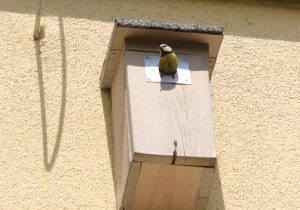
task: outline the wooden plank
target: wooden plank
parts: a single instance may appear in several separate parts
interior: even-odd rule
[[[115,71],[117,69],[117,65],[119,61],[117,60],[113,60],[109,59],[108,61],[107,59],[106,66],[106,71]]]
[[[116,74],[112,83],[112,87],[111,91],[112,97],[112,120],[114,143],[114,169],[116,192],[116,201],[118,209],[121,205],[123,197],[127,178],[129,170],[129,165],[131,160],[129,143],[128,138],[127,111],[125,105],[125,81],[124,77],[125,75],[124,68],[123,59],[120,59],[116,73]]]
[[[214,169],[213,167],[209,168],[204,168],[202,177],[197,198],[196,207],[197,210],[205,210],[207,206],[209,196],[213,177]]]
[[[173,157],[171,153],[167,156],[159,155],[150,154],[138,153],[135,152],[133,155],[133,161],[139,162],[154,163],[167,164],[171,164],[173,160]]]
[[[115,75],[116,71],[106,71],[106,79],[112,79],[112,81]]]
[[[207,209],[208,199],[209,198],[200,198],[197,200],[197,204],[195,209],[198,210],[206,210]]]
[[[127,114],[128,133],[129,142],[131,154],[132,160],[133,162],[134,148],[133,136],[132,134],[133,132],[132,127],[131,112],[129,96],[128,84],[127,75],[127,63],[125,57],[125,46],[123,46],[122,51],[124,64],[125,84],[125,102]],[[137,161],[135,162],[140,162],[138,161]]]
[[[123,157],[122,168],[122,179],[119,186],[119,191],[120,196],[123,195],[123,200],[122,198],[121,206],[125,206],[126,208],[124,209],[131,209],[133,204],[133,200],[136,187],[139,175],[140,167],[141,167],[141,163],[137,162],[132,162],[132,156],[129,138],[130,138],[129,128],[128,123],[128,117],[127,110],[125,107],[124,114],[123,139],[123,148],[122,159]]]
[[[209,68],[213,68],[215,66],[216,60],[218,58],[209,57],[208,60],[208,66]]]
[[[195,209],[198,191],[203,171],[202,167],[177,166],[173,165],[158,164],[146,163],[142,163],[141,171],[135,196],[134,209],[142,210],[144,209],[151,210],[162,209],[166,210],[187,209]]]
[[[100,80],[100,85],[101,89],[110,89],[111,81],[107,81],[106,72],[106,61],[119,57],[112,52],[121,51],[125,38],[134,39],[139,43],[139,39],[148,40],[146,41],[141,41],[146,45],[143,49],[148,49],[148,44],[146,43],[150,40],[155,43],[172,43],[177,51],[181,47],[177,48],[176,43],[185,43],[186,45],[193,46],[193,45],[197,46],[202,44],[206,44],[209,48],[209,57],[216,58],[223,39],[223,35],[210,34],[198,33],[191,33],[174,31],[158,30],[138,28],[117,27],[115,24],[112,34],[109,46],[109,49],[106,56]],[[213,61],[211,68],[211,73],[208,75],[211,75],[215,64]],[[195,47],[192,47],[191,50],[192,52]],[[187,54],[191,54],[188,51]],[[157,50],[156,48],[152,50]]]
[[[131,162],[130,164],[128,178],[126,184],[126,186],[124,196],[122,203],[122,206],[119,208],[118,209],[122,210],[124,209],[129,210],[133,209],[135,194],[136,196],[136,191],[140,174],[141,167],[141,163],[139,162]]]
[[[130,112],[132,132],[134,148],[134,153],[147,154],[151,154],[167,156],[171,156],[173,151],[173,145],[174,139],[169,136],[169,132],[162,132],[164,131],[159,129],[163,127],[162,123],[159,119],[160,107],[164,105],[162,101],[157,98],[160,94],[160,83],[145,83],[145,74],[143,56],[140,52],[134,52],[128,51],[124,54],[126,55],[127,71],[127,85],[130,107],[129,105]],[[163,113],[162,119],[167,119],[166,112]],[[171,130],[171,125],[166,124]],[[137,98],[140,97],[140,100]]]
[[[210,157],[212,158],[204,157],[192,157],[180,156],[176,158],[176,160],[175,164],[178,165],[198,166],[207,166],[205,167],[211,166],[215,166],[216,164],[216,157]]]
[[[110,49],[108,52],[109,53],[108,58],[111,60],[118,60],[119,59],[121,54],[121,50]]]
[[[209,80],[211,80],[214,67],[216,63],[217,58],[215,57],[209,57],[208,60],[208,64],[209,76]]]
[[[111,89],[111,86],[113,79],[106,79],[104,80],[100,80],[101,84],[100,82],[100,88],[103,89]]]
[[[104,61],[102,70],[99,83],[100,83],[99,85],[101,89],[111,89],[111,86],[113,79],[111,78],[108,79],[106,75],[106,69],[107,71],[106,65],[108,60],[112,59],[114,59],[110,57],[115,54],[110,53],[112,52],[110,51],[113,50],[120,51],[122,47],[122,45],[117,49],[113,49],[111,48],[114,41],[117,28],[115,24],[115,27],[113,28],[112,35],[110,39],[110,40],[107,52],[106,51],[106,56]],[[116,69],[112,69],[115,71],[116,71]]]
[[[116,31],[114,38],[112,42],[111,49],[121,49],[123,42],[125,37],[138,39],[141,38],[154,41],[155,40],[162,43],[169,42],[188,42],[198,44],[209,44],[209,57],[217,57],[219,50],[223,37],[223,35],[208,34],[196,33],[191,33],[171,31],[161,30],[155,30],[138,28],[134,28],[118,27]]]
[[[209,167],[211,168],[205,167],[203,171],[203,173],[199,190],[198,197],[199,198],[208,198],[210,193],[211,185],[213,177],[214,171],[214,167]]]
[[[173,160],[173,154],[169,154],[168,156],[158,155],[152,154],[138,153],[134,152],[132,160],[138,162],[154,163],[167,164],[172,164]],[[207,158],[201,157],[202,158],[197,157],[193,157],[177,156],[176,159],[175,164],[177,165],[196,166],[212,166],[216,165],[216,159],[215,157],[211,158]]]
[[[159,51],[159,46],[163,43],[158,40],[154,40],[138,39],[126,38],[125,41],[125,50],[128,51],[152,52],[158,53]],[[201,53],[208,52],[208,45],[206,44],[201,44],[185,42],[175,42],[165,41],[167,42],[163,44],[167,44],[172,47],[172,48],[175,53],[186,54],[197,54]]]
[[[197,163],[194,158],[205,158],[198,163],[207,161],[213,164],[205,166],[214,166],[216,157],[213,127],[211,102],[210,95],[208,70],[206,53],[195,55],[185,55],[189,60],[191,72],[192,85],[184,85],[161,83],[150,83],[145,81],[144,55],[158,55],[160,54],[129,51],[126,51],[127,77],[127,83],[129,95],[130,112],[134,153],[149,155],[154,155],[155,157],[164,156],[172,156],[173,152],[173,145],[175,138],[177,141],[177,147],[178,163],[176,159],[175,164]]]
[[[213,72],[213,68],[208,68],[209,70],[209,79],[211,80]]]

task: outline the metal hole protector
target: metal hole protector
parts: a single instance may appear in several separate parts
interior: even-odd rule
[[[192,84],[190,73],[189,65],[189,61],[187,57],[177,55],[178,60],[178,64],[177,73],[175,74],[175,78],[173,79],[171,75],[164,75],[161,79],[159,72],[158,66],[160,58],[160,56],[145,55],[144,57],[145,67],[146,81],[148,82],[169,83],[186,84],[188,85]]]

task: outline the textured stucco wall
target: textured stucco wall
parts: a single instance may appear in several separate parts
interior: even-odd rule
[[[0,209],[115,209],[115,203],[112,162],[111,105],[109,91],[99,91],[99,78],[115,17],[224,26],[225,35],[211,82],[211,87],[218,160],[218,165],[214,178],[208,209],[299,209],[300,172],[299,168],[300,134],[300,29],[299,25],[300,15],[299,5],[282,5],[270,3],[255,3],[207,1],[130,1],[78,0],[43,0],[42,24],[45,28],[45,39],[39,42],[33,42],[32,35],[38,1],[28,0],[3,0],[0,5],[0,198]]]

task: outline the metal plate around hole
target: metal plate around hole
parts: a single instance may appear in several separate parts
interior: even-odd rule
[[[159,56],[145,55],[144,58],[145,65],[146,81],[149,82],[173,83],[182,84],[192,84],[191,79],[189,66],[189,62],[188,58],[181,56],[177,56],[178,60],[178,63],[177,74],[175,74],[175,78],[173,79],[171,75],[164,75],[161,79],[159,72],[158,66],[160,58]]]

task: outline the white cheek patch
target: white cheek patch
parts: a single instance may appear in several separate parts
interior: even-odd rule
[[[171,48],[168,46],[167,46],[163,49],[167,52],[172,52],[172,48]]]

